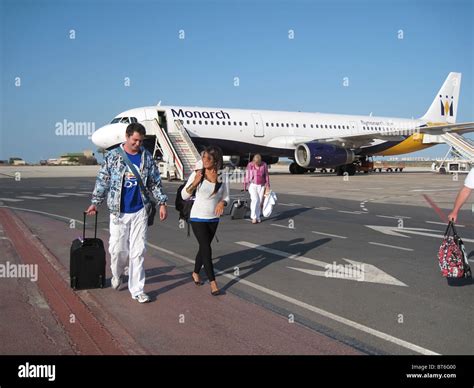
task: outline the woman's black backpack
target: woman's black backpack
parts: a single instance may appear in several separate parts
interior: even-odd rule
[[[175,208],[179,213],[179,220],[183,220],[187,222],[189,222],[190,215],[191,211],[194,201],[195,200],[191,198],[187,200],[184,200],[181,195],[182,190],[185,188],[186,184],[185,182],[184,184],[180,185],[177,191],[176,195],[175,204]],[[193,198],[195,194],[195,191],[192,196]]]

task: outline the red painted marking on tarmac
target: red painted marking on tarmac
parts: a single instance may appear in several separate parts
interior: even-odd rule
[[[448,223],[448,216],[446,215],[445,214],[442,209],[439,208],[436,204],[428,195],[424,194],[423,195],[423,196],[428,203],[438,215],[440,218],[442,222],[444,222]]]
[[[38,278],[37,285],[53,311],[57,319],[65,329],[75,346],[77,353],[81,354],[94,355],[108,354],[113,355],[126,354],[110,334],[96,319],[92,313],[76,294],[71,290],[67,284],[45,258],[37,247],[29,230],[11,210],[5,209],[0,209],[0,222],[3,226],[5,233],[10,239],[20,259],[26,264],[33,264],[38,265]],[[71,323],[71,314],[74,314],[75,323]]]

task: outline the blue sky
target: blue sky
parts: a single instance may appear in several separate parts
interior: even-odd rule
[[[425,113],[450,70],[463,73],[457,121],[474,121],[474,51],[473,2],[469,0],[436,1],[105,1],[1,0],[1,109],[0,160],[19,155],[29,162],[95,147],[86,136],[56,136],[57,122],[91,122],[98,128],[123,110],[157,103],[217,107],[313,111],[336,113],[381,115],[399,117],[418,117]],[[443,156],[447,146],[438,146],[415,155]],[[124,77],[130,77],[130,87],[124,87]],[[234,77],[240,77],[240,87],[234,87]],[[343,77],[349,77],[349,87],[343,87]],[[184,30],[186,39],[178,39],[179,30]],[[397,39],[398,30],[403,30],[404,39]],[[294,39],[288,39],[289,29],[294,30]],[[21,77],[21,87],[15,85],[16,77]],[[70,39],[70,29],[75,31],[75,39]]]

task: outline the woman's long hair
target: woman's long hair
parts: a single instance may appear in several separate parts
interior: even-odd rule
[[[215,185],[214,190],[211,196],[216,194],[219,190],[222,185],[222,178],[219,177],[219,174],[222,173],[224,163],[223,160],[223,153],[220,147],[216,146],[208,146],[201,152],[203,156],[205,152],[212,157],[213,163],[213,168],[217,171],[218,177],[217,181]],[[203,177],[205,177],[205,169],[203,166],[202,174],[203,172]]]

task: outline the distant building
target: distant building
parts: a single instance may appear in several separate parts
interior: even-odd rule
[[[9,160],[9,164],[12,165],[18,166],[22,165],[26,165],[26,163],[22,158],[16,157],[11,157]]]
[[[97,164],[97,160],[94,156],[94,153],[90,150],[85,150],[81,153],[66,153],[61,155],[59,159],[57,164],[64,165],[93,165]]]

